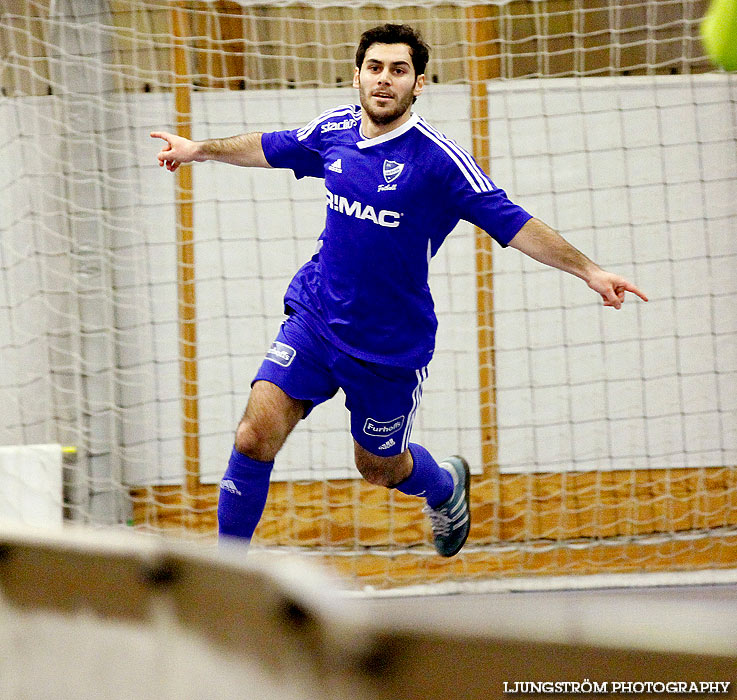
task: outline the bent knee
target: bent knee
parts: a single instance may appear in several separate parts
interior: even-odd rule
[[[356,442],[355,457],[356,467],[366,481],[372,484],[388,488],[392,488],[408,477],[412,469],[412,459],[408,450],[401,454],[390,457],[380,457],[372,454],[362,448]]]
[[[252,459],[265,462],[273,461],[283,442],[280,436],[259,428],[251,420],[243,419],[237,427],[234,445],[238,452]]]
[[[374,485],[390,488],[396,485],[397,481],[393,478],[393,474],[378,466],[357,466],[359,471],[365,480]]]

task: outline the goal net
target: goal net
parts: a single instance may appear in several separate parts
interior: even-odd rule
[[[697,37],[706,2],[378,2],[159,2],[135,0],[7,0],[0,9],[0,379],[0,445],[63,444],[66,456],[31,470],[0,465],[7,493],[44,493],[62,518],[100,526],[117,525],[210,543],[215,539],[217,490],[255,371],[280,325],[283,293],[293,272],[311,255],[325,215],[323,181],[294,179],[289,171],[253,171],[208,162],[170,174],[157,166],[150,130],[167,129],[197,139],[302,126],[326,108],[358,99],[351,85],[355,46],[361,31],[382,22],[407,22],[419,28],[432,48],[427,87],[415,110],[474,154],[499,187],[602,265],[632,278],[651,298],[647,305],[631,298],[620,312],[605,309],[583,282],[496,246],[467,223],[458,226],[432,262],[430,281],[441,327],[413,436],[437,457],[463,453],[472,465],[472,531],[463,553],[446,562],[435,555],[419,500],[369,485],[355,472],[346,411],[340,397],[319,408],[298,427],[277,459],[267,506],[252,547],[295,550],[324,559],[355,582],[378,587],[528,576],[735,568],[737,562],[737,218],[736,79],[710,66]]]

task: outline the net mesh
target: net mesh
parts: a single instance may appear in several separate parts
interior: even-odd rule
[[[619,314],[602,308],[582,282],[490,245],[488,237],[462,222],[434,259],[430,278],[440,322],[439,340],[413,436],[439,457],[460,451],[473,464],[473,526],[467,548],[450,562],[436,558],[418,500],[371,486],[354,472],[346,411],[338,399],[318,409],[291,437],[278,459],[266,511],[253,547],[298,550],[323,557],[356,581],[378,586],[514,576],[735,567],[737,512],[737,314],[734,309],[737,206],[735,77],[713,71],[696,36],[706,2],[349,3],[62,1],[8,0],[0,11],[0,153],[6,166],[0,176],[0,444],[58,443],[76,447],[76,457],[63,463],[64,493],[50,493],[66,518],[97,525],[117,524],[209,542],[214,539],[217,489],[252,377],[279,326],[282,294],[294,270],[311,255],[325,215],[322,183],[293,180],[289,173],[204,164],[172,176],[157,167],[149,130],[165,128],[199,139],[301,126],[327,107],[357,100],[350,85],[358,33],[383,21],[410,23],[421,30],[432,49],[427,88],[415,109],[471,152],[513,199],[556,228],[600,264],[633,278],[652,298],[647,305],[630,301]],[[6,469],[20,491],[53,488]]]

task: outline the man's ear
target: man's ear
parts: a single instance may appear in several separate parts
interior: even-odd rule
[[[422,93],[425,83],[425,76],[426,75],[422,74],[417,77],[413,91],[413,95],[416,97]]]
[[[354,67],[353,83],[353,87],[355,88],[359,88],[359,74],[360,72],[358,67]]]

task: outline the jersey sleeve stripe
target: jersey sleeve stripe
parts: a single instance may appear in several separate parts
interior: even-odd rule
[[[331,117],[345,114],[353,110],[353,105],[341,105],[325,111],[313,119],[306,125],[297,130],[297,134],[300,139],[307,136],[321,123]]]
[[[341,106],[328,110],[324,112],[303,127],[297,131],[297,138],[301,141],[308,137],[315,129],[319,125],[331,117],[349,115],[347,114],[354,115],[355,109],[355,105],[341,105]]]
[[[480,178],[491,186],[491,189],[496,189],[487,175],[468,151],[461,147],[454,141],[443,134],[430,124],[425,121],[425,126],[440,139],[446,143],[458,153],[472,172],[473,172]]]
[[[444,142],[458,154],[472,173],[474,174],[481,183],[485,183],[492,191],[495,187],[488,176],[478,164],[471,154],[466,150],[458,145],[456,142],[439,132],[436,128],[431,125],[426,123],[428,130],[435,134],[437,138]]]
[[[479,193],[492,190],[489,186],[479,182],[477,178],[472,175],[460,158],[448,145],[426,129],[425,125],[419,123],[417,127],[419,131],[427,136],[431,140],[438,144],[439,147],[446,152],[455,163],[466,179],[473,188],[475,192]]]
[[[492,182],[475,162],[468,152],[456,145],[456,144],[429,127],[426,122],[421,121],[417,124],[417,128],[429,138],[439,145],[453,160],[476,192],[486,192],[495,190]]]

